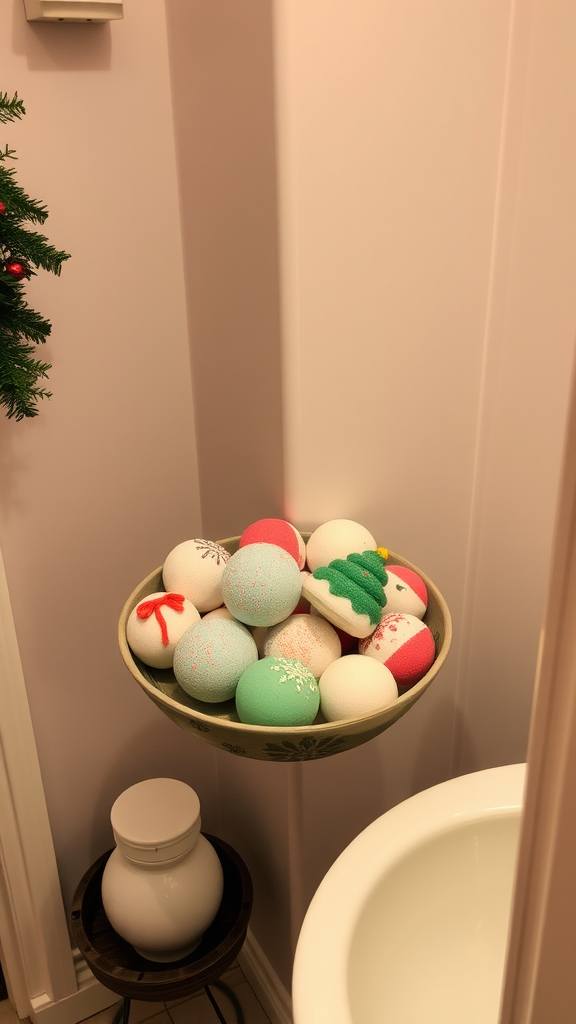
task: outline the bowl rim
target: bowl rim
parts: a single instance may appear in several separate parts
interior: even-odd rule
[[[301,726],[281,726],[251,725],[208,714],[180,703],[152,684],[139,669],[126,638],[126,624],[129,615],[139,601],[142,590],[156,577],[162,574],[163,564],[152,572],[135,587],[123,606],[118,623],[118,641],[124,663],[134,678],[153,700],[166,706],[179,715],[209,726],[221,728],[240,739],[251,735],[255,740],[285,740],[290,737],[298,738],[343,735],[356,733],[360,725],[363,732],[378,728],[383,719],[387,721],[393,709],[399,713],[394,715],[394,721],[411,707],[430,684],[443,665],[450,649],[452,637],[452,621],[446,601],[434,583],[423,571],[403,557],[390,550],[385,565],[402,565],[415,571],[424,581],[429,595],[433,594],[444,623],[444,639],[439,651],[427,673],[414,685],[384,707],[370,714]],[[239,535],[216,541],[221,546],[238,543]],[[310,534],[299,531],[304,539]]]

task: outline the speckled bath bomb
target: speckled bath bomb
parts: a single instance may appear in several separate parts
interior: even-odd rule
[[[306,557],[306,545],[301,535],[293,525],[282,519],[269,518],[260,520],[250,525],[242,534],[239,541],[240,548],[252,543],[269,543],[278,545],[294,557],[298,565],[299,569],[303,569]]]
[[[293,557],[277,545],[256,542],[240,549],[229,560],[222,576],[222,591],[224,602],[237,620],[252,626],[271,626],[281,621],[291,614],[300,599],[302,586],[300,572]]]
[[[369,638],[359,641],[360,656],[369,656],[386,666],[392,673],[397,683],[399,690],[403,691],[412,686],[424,676],[433,663],[435,656],[435,645],[433,636],[426,624],[413,615],[396,613],[384,613],[379,625]]]
[[[179,594],[156,592],[143,599],[131,612],[126,624],[126,639],[133,653],[147,665],[161,669],[166,669],[172,666],[175,649],[181,637],[186,630],[200,619],[199,613],[192,603]]]
[[[222,546],[212,541],[201,539],[191,539],[181,543],[171,550],[164,563],[162,574],[165,588],[182,594],[193,603],[200,613],[208,612],[222,605],[223,601],[221,586],[221,579],[224,568],[230,558],[229,552]]]
[[[366,658],[359,654],[351,654],[332,663],[325,671],[319,681],[321,708],[325,718],[331,722],[349,718],[357,718],[377,712],[392,703],[398,696],[398,689],[392,673],[377,661]]]
[[[306,559],[309,570],[313,573],[318,567],[328,565],[332,560],[337,558],[344,559],[353,552],[362,552],[366,550],[376,550],[377,544],[373,536],[364,526],[354,521],[346,519],[335,519],[327,522],[318,527],[311,535],[306,546]]]
[[[258,657],[256,645],[249,631],[240,623],[222,618],[203,619],[185,632],[175,650],[173,668],[177,681],[183,690],[195,699],[212,703],[219,703],[230,699],[234,696],[239,678],[243,673]]]
[[[269,629],[264,645],[264,656],[296,659],[305,665],[317,679],[331,663],[341,656],[341,643],[334,628],[326,619],[308,614],[296,614]]]
[[[407,613],[422,619],[426,611],[428,602],[428,596],[425,583],[418,574],[408,567],[387,564],[386,571],[388,579],[384,587],[384,593],[386,598],[385,613]]]
[[[289,727],[311,725],[316,716],[319,706],[319,690],[315,677],[303,664],[294,659],[267,657],[251,665],[240,678],[236,692],[236,707],[240,719],[244,724]]]

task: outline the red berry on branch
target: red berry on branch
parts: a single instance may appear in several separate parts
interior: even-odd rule
[[[0,216],[4,214],[6,211],[6,207],[4,203],[0,201]]]
[[[19,281],[29,276],[29,271],[27,266],[22,262],[15,260],[9,260],[4,263],[4,269],[14,280]]]

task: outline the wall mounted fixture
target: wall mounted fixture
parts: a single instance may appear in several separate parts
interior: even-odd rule
[[[24,0],[27,21],[62,22],[104,22],[123,18],[123,5],[122,0]]]

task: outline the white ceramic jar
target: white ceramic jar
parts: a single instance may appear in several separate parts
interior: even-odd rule
[[[111,822],[117,846],[107,861],[102,880],[102,899],[105,912],[112,927],[146,959],[159,962],[173,962],[181,959],[193,951],[218,911],[223,891],[223,878],[221,864],[215,849],[201,833],[200,801],[194,790],[179,780],[160,778],[143,781],[129,788],[118,797],[111,810]]]

